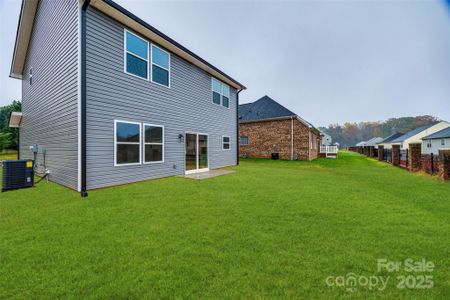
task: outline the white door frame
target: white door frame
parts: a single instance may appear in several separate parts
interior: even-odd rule
[[[209,159],[210,155],[210,142],[209,135],[206,133],[198,132],[186,131],[184,135],[185,161],[185,174],[189,174],[202,172],[209,171],[209,167],[210,163]],[[186,140],[187,140],[186,136],[187,134],[191,134],[196,136],[196,166],[197,168],[193,170],[186,170]],[[205,168],[199,169],[199,135],[202,135],[207,136],[207,160],[208,166]]]

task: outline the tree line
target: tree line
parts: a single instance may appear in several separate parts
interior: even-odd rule
[[[367,122],[361,122],[357,123],[347,122],[342,125],[338,124],[331,124],[327,127],[319,127],[319,129],[329,134],[332,138],[333,142],[337,142],[342,146],[352,146],[361,141],[366,141],[374,137],[386,137],[397,132],[404,133],[418,127],[440,121],[436,117],[427,115],[422,116],[410,117],[391,118],[385,121]]]
[[[18,149],[18,128],[9,128],[9,119],[11,112],[21,112],[21,101],[14,101],[10,104],[2,107],[0,107],[0,151],[7,149]]]

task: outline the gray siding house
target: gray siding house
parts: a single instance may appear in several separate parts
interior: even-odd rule
[[[239,94],[245,87],[206,61],[112,1],[106,0],[79,1],[23,0],[10,76],[22,80],[22,118],[20,124],[20,158],[34,158],[30,146],[37,144],[46,151],[46,165],[49,170],[51,180],[81,192],[83,196],[91,189],[230,166],[238,163],[238,125],[237,114]]]

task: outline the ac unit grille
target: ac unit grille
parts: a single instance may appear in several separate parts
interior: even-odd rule
[[[3,161],[3,173],[2,188],[2,192],[9,190],[31,187],[34,185],[34,174],[33,169],[34,163],[30,160],[14,160],[10,161]]]

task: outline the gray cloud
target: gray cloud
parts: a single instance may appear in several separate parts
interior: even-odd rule
[[[269,2],[209,1],[130,1],[121,0],[117,2],[246,85],[249,89],[241,94],[242,102],[253,101],[267,94],[316,125],[327,125],[334,122],[372,120],[379,120],[399,116],[427,114],[450,120],[450,15],[445,2],[431,1],[424,2],[352,1],[273,1]],[[20,98],[20,83],[16,80],[8,79],[9,68],[20,4],[15,1],[3,1],[0,6],[2,14],[0,104],[4,104],[15,98]]]

